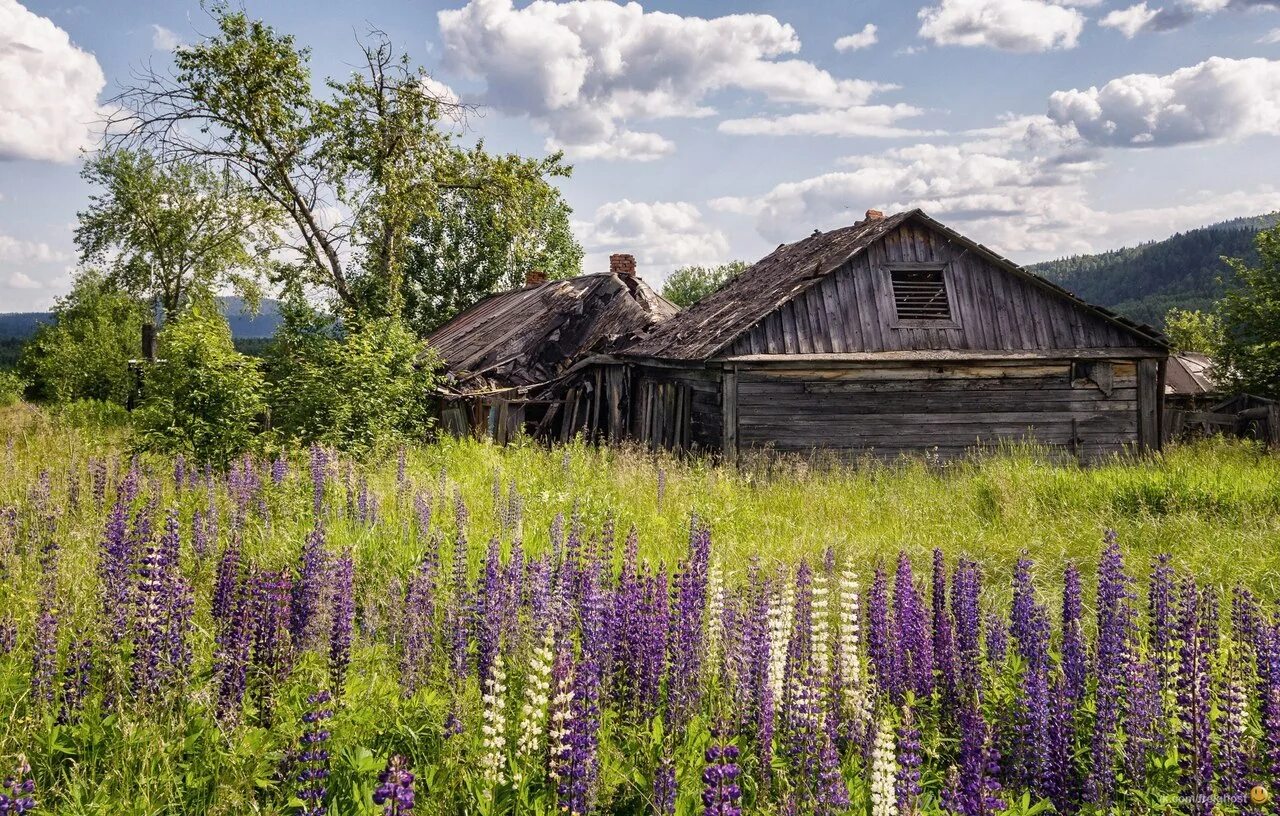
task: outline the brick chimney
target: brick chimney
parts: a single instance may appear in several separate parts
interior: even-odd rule
[[[868,209],[865,214],[865,221],[876,221],[883,220],[885,216],[882,211],[874,209]]]
[[[636,273],[636,264],[635,257],[630,254],[612,254],[610,257],[610,273],[617,275],[634,277]]]
[[[541,284],[546,282],[547,277],[545,272],[536,268],[531,268],[526,272],[525,286],[532,286]]]

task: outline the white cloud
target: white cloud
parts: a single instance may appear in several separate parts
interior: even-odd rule
[[[918,15],[922,22],[919,35],[939,45],[979,46],[1017,52],[1035,52],[1075,48],[1085,20],[1080,11],[1040,0],[941,0],[939,5],[922,8]]]
[[[1124,146],[1157,146],[1234,139],[1260,134],[1280,134],[1280,61],[1259,58],[1237,59],[1215,57],[1166,75],[1133,74],[1113,79],[1100,88],[1054,92],[1049,99],[1049,116],[1058,124],[1074,126],[1085,139],[1099,145]]]
[[[869,47],[878,41],[877,32],[877,26],[868,22],[859,32],[841,37],[834,43],[837,51],[848,51],[861,49]]]
[[[89,127],[98,117],[97,95],[106,83],[95,57],[71,44],[68,34],[47,19],[34,14],[14,0],[0,0],[0,159],[21,159],[72,161],[89,142]]]
[[[702,213],[693,203],[678,201],[654,202],[636,202],[625,199],[600,205],[590,222],[577,224],[578,231],[589,253],[586,262],[586,272],[599,271],[607,266],[598,258],[617,251],[636,255],[638,271],[649,280],[657,282],[676,267],[691,264],[709,264],[721,262],[727,258],[729,246],[726,236],[719,230],[705,223]]]
[[[861,106],[841,109],[831,109],[769,117],[763,116],[724,120],[717,126],[721,132],[735,134],[780,135],[822,135],[856,137],[896,137],[922,135],[924,131],[902,128],[896,125],[897,120],[922,115],[923,110],[906,104]]]
[[[517,10],[510,0],[471,0],[464,8],[438,12],[447,67],[484,80],[487,87],[480,101],[508,113],[527,116],[550,131],[549,147],[559,147],[578,157],[650,159],[671,153],[675,146],[660,134],[633,129],[633,123],[666,118],[708,117],[716,112],[707,102],[714,93],[732,90],[762,95],[770,103],[823,108],[848,108],[866,104],[873,93],[893,87],[863,80],[837,78],[809,62],[785,57],[798,51],[801,44],[793,28],[766,14],[738,14],[709,19],[646,11],[635,1],[622,5],[608,0],[535,1]]]
[[[1270,44],[1268,45],[1280,44],[1280,28],[1274,28],[1266,34],[1261,37],[1257,42],[1260,44]]]
[[[1149,8],[1145,1],[1125,8],[1111,11],[1100,20],[1099,25],[1119,30],[1127,39],[1132,39],[1158,16],[1160,10]]]
[[[182,38],[175,32],[157,24],[152,24],[152,44],[153,48],[160,51],[171,52],[183,43]]]
[[[8,276],[7,282],[8,286],[16,289],[31,290],[43,288],[41,284],[23,272],[15,271]]]
[[[7,262],[33,262],[42,263],[68,261],[70,257],[67,253],[56,249],[45,243],[23,240],[0,234],[0,261]]]

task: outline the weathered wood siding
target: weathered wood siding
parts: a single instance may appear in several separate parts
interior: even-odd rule
[[[1131,362],[1017,361],[1013,362],[877,365],[871,363],[814,369],[739,365],[736,369],[736,437],[739,452],[758,447],[794,453],[828,448],[853,457],[868,453],[889,458],[903,452],[933,451],[944,457],[958,456],[971,447],[1025,439],[1060,447],[1090,459],[1138,445],[1140,423],[1147,400],[1138,398],[1138,366]]]
[[[721,448],[720,370],[700,367],[672,368],[636,366],[633,392],[636,396],[631,415],[632,435],[638,440],[652,446],[681,450],[691,449],[712,450]]]
[[[1134,335],[1030,280],[1000,269],[981,256],[922,223],[906,222],[854,258],[849,263],[769,315],[730,346],[722,356],[757,354],[866,352],[916,350],[1034,350],[1133,347]],[[944,274],[953,307],[954,328],[893,328],[895,312],[888,270],[894,263],[945,263]]]

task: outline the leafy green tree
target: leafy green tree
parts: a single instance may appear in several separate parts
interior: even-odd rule
[[[176,314],[192,293],[211,292],[229,283],[251,302],[256,299],[261,275],[267,264],[266,248],[272,232],[272,209],[234,175],[187,162],[161,164],[151,155],[124,150],[103,152],[85,162],[81,176],[99,190],[91,195],[88,208],[80,212],[75,237],[83,264],[93,264],[105,270],[107,282],[145,301],[156,300],[168,315]]]
[[[142,446],[168,452],[183,452],[199,461],[223,464],[252,446],[265,406],[265,380],[255,361],[235,351],[228,324],[210,297],[194,301],[177,318],[168,322],[158,336],[159,360],[150,366],[145,375],[145,400],[133,417]]]
[[[321,441],[349,451],[378,452],[407,439],[420,439],[428,432],[434,411],[432,396],[438,359],[398,317],[381,317],[343,326],[295,301],[284,308],[285,326],[276,338],[270,365],[274,375],[271,391],[273,426],[288,437],[304,442]]]
[[[1178,351],[1198,352],[1209,355],[1217,355],[1223,341],[1223,327],[1218,317],[1215,313],[1174,308],[1167,312],[1165,318],[1165,333],[1174,349]]]
[[[747,268],[749,264],[743,261],[732,261],[716,266],[685,266],[674,271],[664,282],[661,294],[668,300],[680,307],[687,307],[720,288],[726,283]]]
[[[211,8],[217,31],[201,42],[176,49],[172,75],[151,71],[116,97],[107,130],[108,144],[148,148],[173,159],[223,162],[283,212],[289,224],[287,240],[296,262],[278,269],[280,282],[296,294],[316,285],[332,295],[346,319],[400,315],[404,257],[414,223],[435,213],[441,194],[456,190],[524,190],[528,175],[508,173],[513,164],[458,145],[458,130],[444,127],[443,119],[463,119],[468,109],[441,92],[425,72],[394,52],[385,34],[375,31],[361,44],[360,66],[346,82],[328,81],[326,98],[314,95],[308,50],[297,45],[294,38],[221,3]]]
[[[1255,244],[1259,258],[1257,266],[1251,266],[1241,259],[1227,259],[1235,276],[1216,308],[1216,315],[1221,322],[1224,335],[1219,354],[1220,369],[1236,389],[1261,396],[1280,398],[1280,226],[1258,233]]]
[[[583,251],[571,232],[569,209],[558,189],[544,179],[569,175],[558,154],[540,161],[512,156],[490,157],[477,148],[470,160],[486,177],[503,181],[443,192],[434,209],[417,220],[411,233],[403,285],[404,313],[409,324],[423,335],[486,295],[523,286],[529,272],[536,271],[553,280],[580,275]]]
[[[148,317],[146,310],[136,299],[112,286],[101,273],[89,271],[78,276],[70,293],[58,301],[53,311],[54,321],[40,328],[23,350],[19,368],[29,383],[32,396],[42,400],[61,403],[82,399],[92,399],[125,405],[135,386],[135,378],[129,367],[129,360],[141,356],[141,326]]]

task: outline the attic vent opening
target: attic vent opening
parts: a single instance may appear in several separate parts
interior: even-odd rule
[[[943,270],[939,267],[927,269],[891,269],[890,274],[896,316],[899,321],[951,321],[952,317]]]

